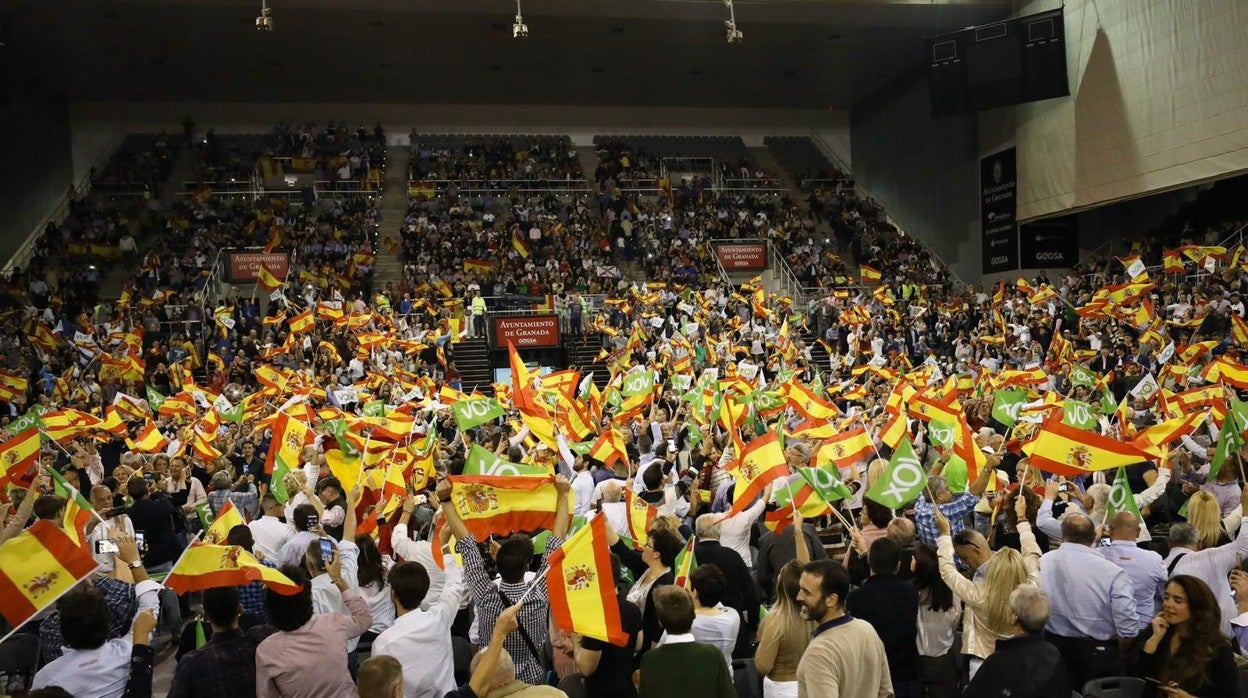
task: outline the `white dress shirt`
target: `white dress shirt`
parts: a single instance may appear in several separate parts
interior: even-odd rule
[[[592,474],[586,469],[576,473],[571,484],[574,496],[573,516],[584,516],[587,512],[595,492],[595,485]]]
[[[343,599],[342,593],[333,582],[327,573],[322,573],[311,579],[312,592],[313,614],[320,615],[339,613],[352,616]],[[358,548],[352,541],[341,541],[337,545],[341,561],[341,575],[349,589],[358,589]],[[348,639],[346,650],[349,653],[355,650],[358,644],[359,635]]]
[[[388,655],[398,660],[403,668],[403,694],[405,698],[439,698],[456,689],[450,629],[465,595],[461,570],[448,555],[444,587],[426,610],[412,610],[396,618],[393,625],[374,640],[372,652],[373,656]]]
[[[1167,570],[1176,556],[1181,554],[1182,558],[1174,566],[1169,576],[1184,574],[1197,577],[1207,584],[1219,603],[1223,625],[1223,631],[1229,635],[1232,631],[1230,621],[1239,615],[1227,578],[1229,573],[1240,561],[1248,557],[1248,532],[1245,531],[1244,524],[1248,517],[1243,517],[1241,521],[1238,534],[1233,542],[1213,548],[1193,552],[1182,548],[1173,548],[1165,561]]]
[[[128,536],[134,537],[134,527],[129,517],[125,515],[118,515],[109,518],[98,524],[87,537],[88,547],[93,557],[100,566],[100,573],[111,573],[114,569],[114,555],[110,553],[102,554],[95,554],[95,543],[100,540],[115,538],[118,534],[123,533]]]
[[[743,511],[720,522],[720,544],[724,547],[732,549],[741,557],[747,568],[752,570],[754,565],[749,545],[751,530],[755,522],[765,509],[766,502],[763,497],[759,497],[752,505]]]
[[[433,550],[431,541],[409,539],[408,526],[404,524],[398,524],[392,529],[391,546],[396,555],[406,561],[417,562],[424,567],[429,577],[430,585],[424,601],[421,605],[421,610],[428,610],[429,606],[441,596],[441,592],[445,582],[446,573],[437,565],[433,556]]]
[[[267,560],[276,561],[283,545],[295,535],[293,527],[276,517],[265,515],[247,524],[252,533],[254,542],[254,549],[262,553]]]
[[[34,677],[31,688],[35,689],[50,686],[59,686],[77,698],[120,698],[124,693],[129,676],[132,645],[129,636],[107,641],[100,647],[92,650],[65,649],[62,655],[39,670]]]

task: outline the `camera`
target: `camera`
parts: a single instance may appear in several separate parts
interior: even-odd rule
[[[528,26],[524,23],[521,15],[517,15],[513,27],[513,38],[527,38],[529,34]]]

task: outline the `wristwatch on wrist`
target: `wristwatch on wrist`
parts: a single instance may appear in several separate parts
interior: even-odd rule
[[[133,569],[137,569],[143,567],[143,563],[140,557],[136,559],[127,564]]]

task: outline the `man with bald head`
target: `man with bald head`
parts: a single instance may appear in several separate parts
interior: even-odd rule
[[[606,515],[608,523],[619,535],[631,538],[628,520],[627,504],[623,500],[623,481],[610,480],[599,484],[599,490],[601,497],[599,504],[602,515]]]
[[[1093,549],[1096,538],[1096,527],[1090,518],[1082,513],[1068,512],[1062,517],[1061,528],[1063,542],[1060,547],[1042,555],[1040,567],[1040,584],[1051,603],[1051,614],[1046,627],[1049,641],[1059,648],[1069,672],[1072,686],[1083,686],[1087,681],[1101,677],[1121,675],[1123,669],[1118,641],[1133,639],[1139,626],[1133,585],[1126,572]]]
[[[983,583],[987,565],[993,554],[988,542],[980,532],[974,529],[967,528],[960,531],[952,537],[954,551],[958,558],[962,560],[973,573],[973,581],[977,583]]]
[[[1150,623],[1158,608],[1164,591],[1167,575],[1162,557],[1157,552],[1139,547],[1136,542],[1140,531],[1140,522],[1131,511],[1116,512],[1107,522],[1106,531],[1111,543],[1097,549],[1104,557],[1122,569],[1130,579],[1133,587],[1137,614],[1137,633],[1143,630]]]

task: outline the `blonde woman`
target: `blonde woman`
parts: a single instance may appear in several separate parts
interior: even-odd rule
[[[938,565],[941,578],[964,604],[963,627],[963,653],[970,655],[969,672],[972,678],[984,660],[994,651],[997,640],[1013,635],[1014,619],[1008,605],[1008,596],[1020,584],[1038,584],[1041,552],[1026,517],[1026,497],[1015,497],[1015,512],[1018,518],[1017,530],[1020,538],[1022,553],[1008,547],[994,552],[986,565],[983,581],[974,582],[966,579],[957,571],[953,558],[953,544],[948,520],[937,510],[935,520],[939,535],[937,542]]]
[[[1216,547],[1230,542],[1230,538],[1225,531],[1222,524],[1220,504],[1213,494],[1205,490],[1201,490],[1194,493],[1191,497],[1188,504],[1187,521],[1195,527],[1199,533],[1201,549],[1206,549]]]
[[[796,559],[786,564],[778,574],[775,583],[777,599],[759,625],[759,643],[753,661],[758,672],[763,678],[763,698],[794,698],[798,697],[797,666],[808,644],[816,622],[803,618],[797,601],[802,567],[811,560],[804,536],[798,534],[795,538],[796,546]],[[794,525],[800,530],[803,520],[799,512],[794,517]]]

